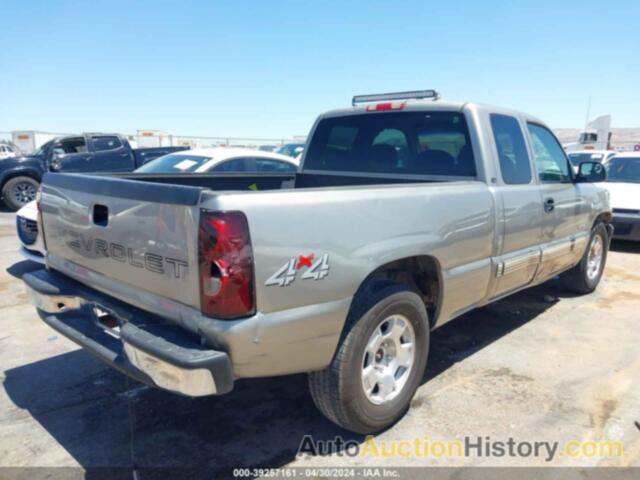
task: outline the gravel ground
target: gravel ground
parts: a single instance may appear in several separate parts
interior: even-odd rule
[[[335,427],[315,409],[308,394],[305,375],[238,381],[234,392],[220,397],[190,399],[144,387],[111,370],[42,323],[28,301],[19,276],[37,266],[20,258],[14,231],[14,214],[0,212],[0,377],[3,387],[0,393],[0,467],[76,467],[68,472],[80,472],[97,467],[188,467],[207,475],[228,474],[236,467],[419,466],[590,466],[595,465],[640,466],[640,354],[640,244],[614,244],[601,285],[595,293],[581,298],[568,295],[553,281],[468,314],[433,332],[428,371],[408,414],[392,428],[374,438],[376,442],[407,441],[449,441],[481,436],[496,441],[592,441],[609,440],[623,442],[623,455],[609,458],[558,456],[548,463],[542,456],[398,457],[346,456],[344,452],[312,457],[296,456],[303,437],[308,434],[315,440],[329,440],[339,436],[363,446],[366,439]]]

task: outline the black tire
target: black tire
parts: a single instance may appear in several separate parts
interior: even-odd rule
[[[6,206],[13,211],[16,211],[26,204],[35,199],[35,194],[39,187],[39,182],[31,177],[25,176],[20,176],[9,179],[2,188],[2,197]],[[16,191],[22,187],[29,191],[30,193],[32,188],[34,193],[33,198],[28,199],[26,195],[20,195],[18,191]]]
[[[610,241],[609,235],[606,227],[603,223],[599,222],[593,228],[584,254],[580,262],[573,268],[561,274],[560,278],[565,289],[578,294],[587,294],[593,292],[598,285],[602,276],[605,267]],[[597,237],[599,237],[603,247],[601,261],[597,275],[588,275],[588,269],[589,253]]]
[[[325,370],[309,373],[309,388],[315,405],[329,420],[348,430],[362,434],[374,433],[383,430],[397,421],[406,411],[423,377],[427,361],[429,342],[429,323],[426,309],[421,297],[405,285],[385,281],[376,285],[377,288],[363,288],[352,304],[338,349],[331,363]],[[415,335],[414,360],[405,384],[397,395],[386,403],[377,406],[367,398],[363,387],[361,374],[366,343],[380,323],[393,314],[401,314],[409,320]]]

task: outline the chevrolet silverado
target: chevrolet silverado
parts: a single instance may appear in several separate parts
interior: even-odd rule
[[[441,101],[433,90],[353,97],[353,107],[322,114],[313,126],[298,174],[122,174],[117,177],[46,173],[38,203],[46,250],[46,267],[23,277],[42,320],[115,368],[141,382],[193,397],[230,392],[236,379],[308,372],[311,397],[321,412],[340,426],[361,433],[381,431],[401,417],[424,377],[431,331],[468,311],[559,275],[567,289],[584,294],[595,290],[602,275],[612,232],[608,192],[594,184],[607,176],[601,163],[585,161],[575,174],[560,144],[543,122],[529,115],[497,107]]]

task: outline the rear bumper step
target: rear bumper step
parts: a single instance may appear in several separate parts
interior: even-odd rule
[[[225,352],[210,349],[201,345],[198,338],[177,326],[164,323],[158,317],[87,287],[59,273],[42,269],[24,275],[23,279],[42,320],[50,326],[117,370],[143,383],[190,396],[199,396],[228,393],[233,387],[233,373],[230,359]]]

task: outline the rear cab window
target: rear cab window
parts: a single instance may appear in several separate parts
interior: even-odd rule
[[[304,167],[306,171],[346,172],[368,174],[408,175],[468,177],[476,177],[476,168],[465,115],[459,112],[424,111],[420,112],[367,113],[322,119],[318,124],[309,144]]]

